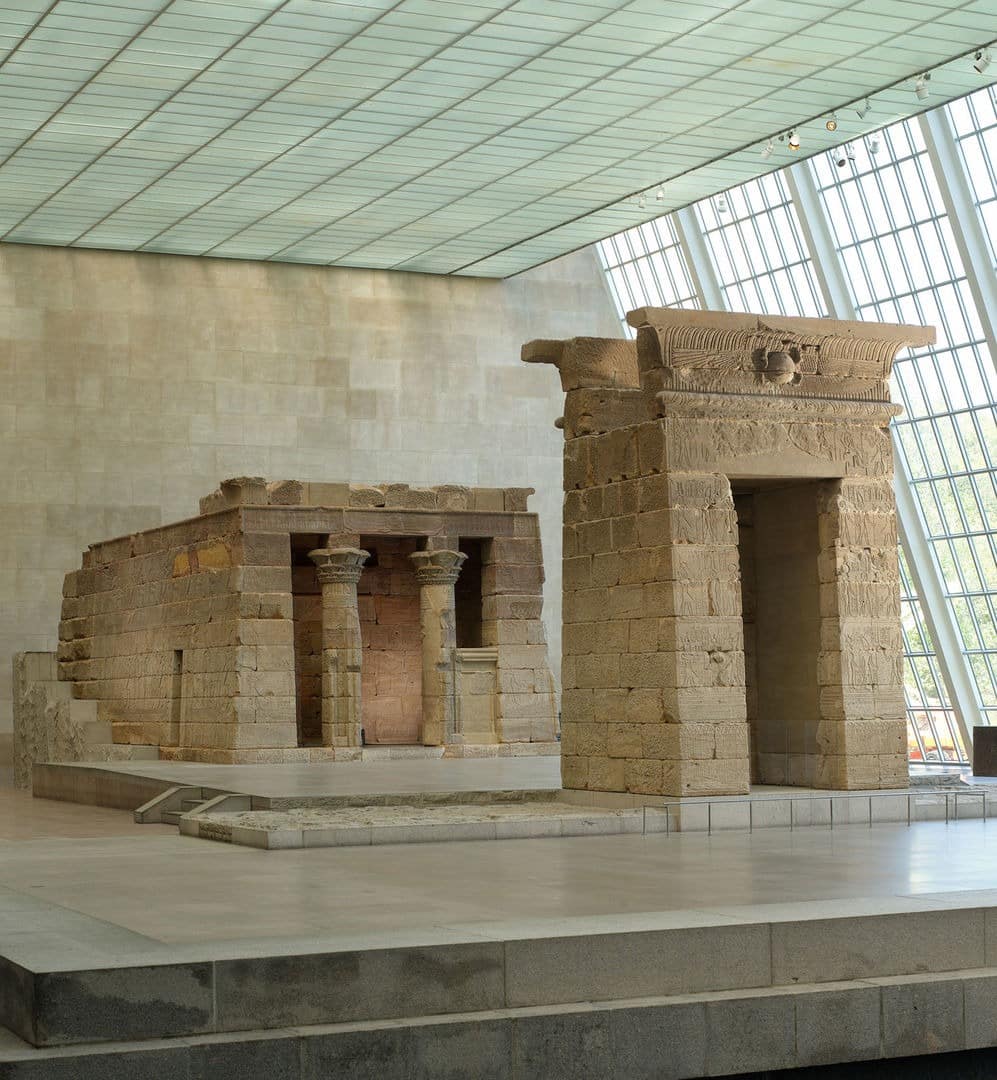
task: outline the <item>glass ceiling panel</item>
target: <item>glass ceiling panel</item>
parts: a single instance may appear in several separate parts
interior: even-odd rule
[[[314,261],[358,263],[367,244],[378,266],[390,248],[404,267],[432,271],[505,276],[615,231],[626,195],[664,183],[666,211],[770,171],[777,163],[758,156],[764,140],[794,124],[805,125],[812,153],[925,107],[912,93],[914,76],[931,69],[933,101],[946,100],[980,84],[964,53],[997,37],[997,11],[973,0],[868,7],[843,0],[804,5],[763,1],[671,4],[666,19],[654,0],[469,0],[373,0],[356,4],[295,0],[136,0],[128,4],[25,0],[0,12],[0,208],[0,237],[12,241],[91,245],[104,234],[118,246],[155,249],[175,228],[197,219],[215,247],[230,239],[249,258],[277,258],[305,242]],[[877,119],[851,120],[838,136],[824,131],[820,116],[868,92],[880,103]],[[246,212],[232,219],[220,197],[231,192]],[[270,230],[276,220],[288,227],[276,248]],[[361,237],[351,219],[357,213],[369,219]],[[992,219],[994,198],[982,198],[981,213]]]

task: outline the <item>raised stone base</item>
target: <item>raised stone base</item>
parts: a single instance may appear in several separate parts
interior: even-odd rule
[[[516,757],[555,756],[560,754],[560,743],[555,741],[548,742],[516,742],[496,744],[471,744],[449,745],[445,747],[443,756],[447,758],[503,758]]]
[[[0,1018],[18,1037],[0,1031],[0,1076],[14,1080],[194,1077],[231,1078],[262,1074],[308,1080],[334,1076],[392,1080],[444,1076],[460,1080],[508,1077],[535,1080],[585,1076],[607,1078],[714,1076],[961,1051],[995,1044],[997,972],[985,943],[993,896],[947,894],[926,899],[846,900],[712,916],[704,911],[645,913],[628,929],[614,916],[535,920],[527,927],[497,926],[469,937],[457,930],[435,927],[430,941],[320,941],[289,954],[243,945],[226,958],[163,946],[151,957],[147,941],[81,915],[76,929],[95,938],[87,966],[11,941],[0,961]]]
[[[209,764],[281,764],[417,759],[454,758],[502,758],[559,755],[560,743],[552,742],[521,742],[497,744],[458,744],[443,747],[396,745],[357,747],[306,747],[222,750],[193,747],[161,747],[159,755],[162,760],[194,762]]]

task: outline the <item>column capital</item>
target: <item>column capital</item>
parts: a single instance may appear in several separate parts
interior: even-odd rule
[[[316,565],[319,582],[322,584],[333,583],[358,584],[365,563],[370,553],[362,549],[349,547],[315,549],[309,552],[309,556]]]
[[[464,553],[451,550],[439,550],[435,551],[422,551],[411,554],[410,558],[415,568],[415,576],[420,586],[435,584],[453,585],[459,576],[460,570],[467,557]]]

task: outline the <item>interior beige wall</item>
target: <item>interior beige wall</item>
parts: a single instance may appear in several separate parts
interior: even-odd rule
[[[563,404],[557,380],[546,367],[519,364],[519,346],[529,338],[621,334],[595,254],[583,251],[504,282],[396,273],[2,244],[0,251],[0,618],[0,759],[11,725],[11,655],[17,651],[54,649],[63,574],[79,566],[80,552],[91,542],[188,516],[222,477],[246,474],[310,480],[536,486],[531,506],[541,515],[547,577],[545,614],[554,665],[560,657],[560,541],[562,436],[552,425]]]

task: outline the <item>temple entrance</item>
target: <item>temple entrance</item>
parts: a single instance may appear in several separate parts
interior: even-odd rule
[[[419,548],[416,538],[361,537],[361,547],[371,553],[364,567],[357,588],[362,644],[361,721],[366,744],[417,744],[422,742],[422,648],[419,589],[410,555]]]
[[[320,586],[315,565],[309,557],[308,552],[319,546],[322,539],[319,535],[293,534],[291,538],[291,554],[292,598],[294,637],[295,713],[299,746],[321,746],[322,740],[321,693],[322,635],[322,611]]]
[[[820,482],[763,481],[741,482],[731,479],[737,517],[744,637],[747,712],[750,734],[751,782],[764,784],[813,786],[816,780],[819,709],[818,661],[820,649],[818,498]]]

